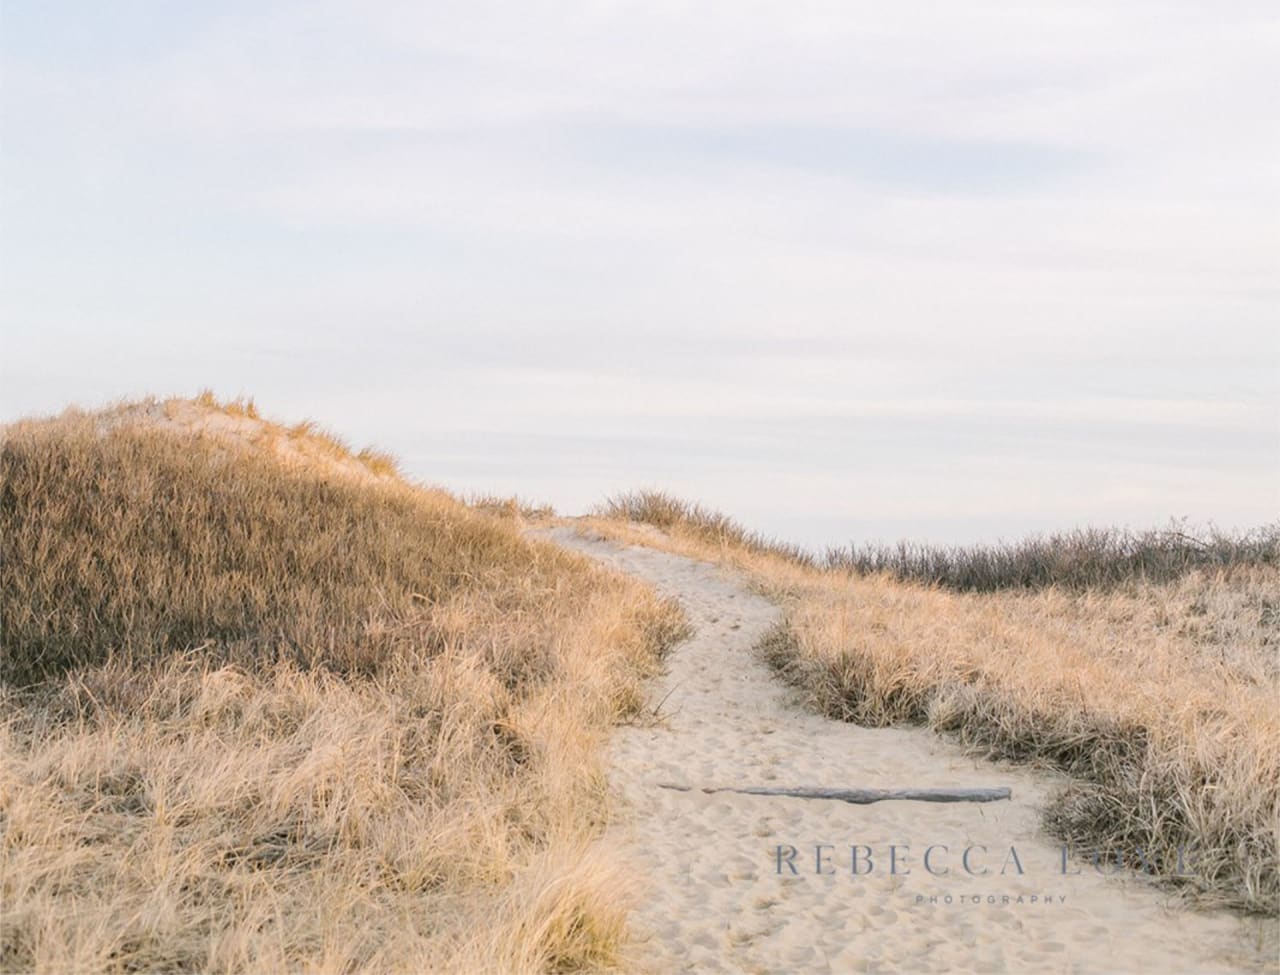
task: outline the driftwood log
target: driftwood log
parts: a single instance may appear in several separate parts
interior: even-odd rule
[[[752,795],[836,800],[854,804],[868,804],[889,800],[898,800],[932,802],[989,802],[1012,799],[1011,789],[1007,787],[989,788],[922,789],[842,789],[799,787],[769,787],[759,786],[737,787],[704,787],[700,788],[660,782],[659,788],[688,792],[695,791],[710,793],[728,792]]]

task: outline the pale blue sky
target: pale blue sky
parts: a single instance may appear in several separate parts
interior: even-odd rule
[[[3,299],[0,419],[151,393],[252,394],[269,416],[316,419],[358,443],[374,442],[400,455],[413,475],[464,491],[517,492],[575,512],[619,488],[660,486],[734,513],[755,527],[816,546],[856,538],[986,539],[1085,523],[1155,524],[1176,515],[1238,526],[1273,520],[1280,509],[1280,130],[1272,103],[1280,84],[1280,17],[1273,3],[1115,2],[1053,4],[713,3],[5,3],[0,10]]]

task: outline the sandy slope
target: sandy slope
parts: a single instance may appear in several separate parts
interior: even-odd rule
[[[667,719],[653,726],[619,729],[611,746],[612,782],[625,800],[625,813],[610,840],[626,844],[649,888],[633,921],[641,937],[638,964],[651,971],[840,972],[1216,972],[1266,968],[1257,922],[1170,908],[1165,897],[1138,876],[1103,877],[1088,863],[1068,861],[1079,876],[1062,876],[1061,848],[1038,829],[1036,810],[1052,780],[1040,774],[968,759],[958,748],[924,730],[858,728],[803,712],[751,650],[778,610],[721,569],[648,548],[622,548],[560,527],[553,539],[642,577],[682,602],[697,632],[676,650],[651,696]],[[665,781],[694,786],[797,785],[868,787],[1012,786],[1014,801],[980,805],[886,802],[862,807],[829,801],[670,791],[657,787]],[[871,847],[874,870],[858,877],[851,874],[850,845]],[[905,875],[889,876],[889,845],[908,846]],[[776,861],[778,844],[795,846],[797,875]],[[830,875],[815,875],[816,844],[829,844]],[[932,853],[931,865],[946,876],[926,874],[920,859],[931,844],[949,848]],[[960,863],[965,847],[974,847],[969,865],[987,875],[968,876]],[[1007,858],[1014,846],[1023,875]]]

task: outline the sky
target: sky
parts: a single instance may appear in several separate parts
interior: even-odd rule
[[[315,420],[358,445],[373,444],[397,454],[410,476],[459,491],[519,495],[576,514],[618,490],[659,487],[723,510],[760,531],[815,547],[896,538],[968,543],[1091,524],[1160,525],[1175,517],[1239,528],[1276,520],[1280,503],[1280,6],[1250,2],[687,3],[75,3],[54,1],[0,7],[0,421],[145,395],[251,395],[267,417]]]

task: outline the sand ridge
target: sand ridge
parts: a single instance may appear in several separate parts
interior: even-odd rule
[[[656,972],[1215,972],[1276,970],[1259,934],[1266,920],[1187,910],[1137,874],[1103,875],[1087,862],[1069,859],[1064,876],[1061,847],[1040,829],[1037,811],[1055,780],[1047,774],[979,761],[926,729],[865,729],[802,711],[753,649],[780,612],[727,570],[657,550],[586,538],[568,525],[548,532],[552,540],[645,579],[681,602],[696,632],[670,656],[666,673],[652,684],[650,703],[664,716],[654,724],[617,729],[609,749],[610,781],[623,803],[606,842],[623,845],[631,864],[647,884],[634,917],[638,969]],[[889,802],[858,806],[841,802],[696,791],[702,787],[743,785],[883,788],[1012,787],[1013,801],[984,804]],[[921,858],[931,846],[930,867],[946,875],[926,873]],[[660,788],[661,782],[692,786],[689,793]],[[902,860],[891,875],[889,857]]]

